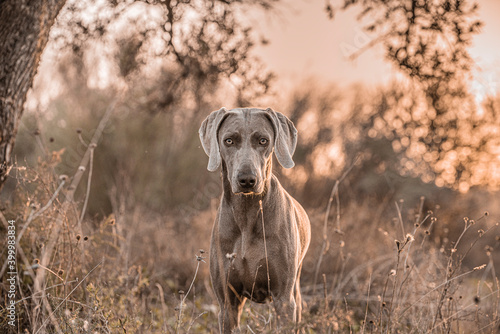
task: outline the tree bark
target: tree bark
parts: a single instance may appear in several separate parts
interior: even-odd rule
[[[28,91],[31,87],[39,64],[42,53],[48,41],[50,29],[66,0],[0,0],[0,190],[2,189],[12,164],[12,154],[18,127],[22,114]]]

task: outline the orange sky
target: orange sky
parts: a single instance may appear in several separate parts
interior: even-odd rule
[[[332,81],[347,85],[356,82],[374,84],[386,82],[395,76],[395,71],[391,71],[391,66],[383,60],[383,52],[381,48],[376,48],[366,51],[354,62],[347,59],[345,52],[369,42],[370,36],[361,32],[362,25],[356,21],[357,8],[346,11],[337,11],[334,21],[329,20],[324,10],[325,2],[316,0],[298,0],[282,9],[280,17],[268,16],[260,29],[263,35],[269,38],[271,43],[258,49],[259,55],[271,70],[275,71],[279,76],[282,84],[301,82],[301,79],[313,76],[323,81]],[[500,21],[497,17],[500,13],[500,0],[479,0],[479,17],[485,24],[481,34],[474,37],[474,45],[470,51],[483,73],[476,73],[473,88],[479,94],[492,94],[500,89]],[[338,1],[332,2],[338,5]]]

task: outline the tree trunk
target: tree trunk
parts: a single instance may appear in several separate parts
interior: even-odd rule
[[[50,30],[59,12],[67,0],[0,0],[0,191],[7,178],[12,162],[12,153],[19,123],[28,91],[31,87],[40,61],[41,55],[47,43]]]

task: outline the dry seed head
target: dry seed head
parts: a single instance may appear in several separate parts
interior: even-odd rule
[[[41,261],[37,258],[35,258],[33,262],[36,264],[39,264],[40,262]]]
[[[432,217],[431,219],[431,223],[435,223],[437,220],[437,218],[436,217]]]
[[[496,241],[500,241],[500,235],[497,235],[495,238]]]
[[[84,172],[86,168],[84,167],[86,166],[79,166],[78,169],[78,171]]]
[[[428,235],[430,235],[430,231],[429,230],[425,230],[425,234]]]
[[[340,240],[339,245],[340,248],[343,248],[345,246],[345,242],[342,240]]]
[[[77,128],[76,131],[77,134],[81,134],[82,133],[82,129],[81,128]]]
[[[78,241],[81,239],[81,235],[79,234],[78,235],[77,233],[76,238]]]
[[[52,137],[50,137],[49,140],[49,142],[52,142],[50,143],[54,142],[54,138]]]
[[[64,270],[63,269],[59,269],[58,271],[58,275],[61,276],[64,274]]]
[[[83,240],[86,241],[89,239],[88,236],[84,236]]]
[[[427,213],[427,215],[432,215],[433,213],[433,211],[432,210],[428,210]]]
[[[481,300],[479,296],[475,296],[474,298],[474,302],[477,306],[479,304]]]
[[[40,133],[41,133],[39,129],[35,129],[34,133],[32,133],[36,136],[40,135]]]
[[[186,293],[182,290],[180,290],[178,292],[180,295],[184,295]]]
[[[391,276],[396,276],[396,270],[394,269],[392,269],[389,274]]]
[[[387,303],[386,305],[386,302],[382,302],[382,307],[386,307]]]
[[[415,223],[414,225],[417,229],[420,225],[419,223]]]
[[[92,144],[89,144],[89,148],[91,149],[95,149],[97,146],[98,145],[94,143],[90,143]]]
[[[205,250],[201,249],[198,251],[202,254],[206,253],[205,252]]]
[[[480,229],[481,230],[478,230],[479,237],[482,237],[484,234],[484,230]]]
[[[414,236],[412,234],[408,233],[406,236],[406,242],[410,242],[414,241]]]
[[[489,212],[487,211],[485,211],[484,214],[484,216],[489,216]]]
[[[473,268],[474,271],[484,269],[486,266],[486,264],[482,264],[484,265],[478,266]]]
[[[63,174],[59,176],[59,180],[62,181],[66,181],[68,178],[68,176],[64,174]]]

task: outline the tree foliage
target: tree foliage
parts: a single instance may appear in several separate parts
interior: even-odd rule
[[[242,19],[244,10],[259,9],[273,9],[279,0],[208,1],[192,0],[181,1],[139,0],[134,1],[118,0],[108,0],[97,4],[78,1],[72,1],[63,15],[58,37],[63,45],[71,47],[77,54],[84,52],[89,43],[100,41],[107,44],[108,49],[113,49],[113,43],[119,47],[116,53],[120,74],[124,77],[130,77],[148,62],[160,61],[173,77],[166,88],[162,108],[175,106],[190,91],[198,103],[205,96],[213,94],[212,89],[226,79],[237,92],[241,103],[246,104],[254,97],[267,92],[271,80],[273,76],[251,52],[255,44],[252,27]]]
[[[390,140],[396,152],[402,154],[399,169],[403,174],[423,177],[428,181],[435,181],[438,185],[455,187],[465,191],[471,186],[482,184],[492,175],[491,169],[498,162],[495,157],[495,140],[500,125],[497,120],[499,110],[476,105],[474,97],[470,91],[471,71],[475,65],[468,51],[473,37],[484,24],[476,18],[478,7],[477,3],[464,0],[406,0],[402,1],[388,0],[343,0],[341,10],[357,6],[361,9],[358,18],[363,22],[365,31],[377,36],[368,46],[379,44],[383,47],[387,60],[410,79],[410,84],[391,88],[391,93],[382,95],[380,103],[386,107],[377,109],[366,124],[367,130],[371,130],[372,138],[384,138]],[[325,11],[333,18],[334,8],[328,3]],[[484,163],[490,164],[485,173]]]

